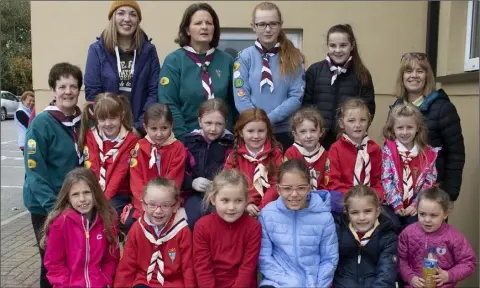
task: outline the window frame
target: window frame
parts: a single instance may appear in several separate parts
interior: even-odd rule
[[[467,17],[466,34],[465,48],[464,71],[467,72],[474,71],[478,71],[480,66],[479,61],[480,57],[470,58],[472,42],[476,40],[472,36],[472,30],[474,30],[474,24],[475,26],[474,20],[478,20],[474,18],[474,8],[476,8],[474,2],[476,1],[468,1]],[[476,5],[479,5],[478,1]],[[480,31],[475,31],[478,33]],[[480,27],[477,27],[478,30]]]
[[[248,40],[252,41],[252,46],[257,37],[251,29],[247,28],[221,28],[220,40]],[[300,29],[283,29],[283,30],[287,36],[300,51],[302,50],[303,38],[303,31]]]

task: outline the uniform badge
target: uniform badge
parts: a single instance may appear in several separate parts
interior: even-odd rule
[[[240,77],[240,71],[235,71],[233,74],[233,78],[235,79],[239,77]]]
[[[29,169],[33,169],[36,168],[36,161],[32,159],[28,159],[27,164]]]
[[[30,154],[31,155],[36,153],[36,141],[33,139],[29,139],[27,142],[27,154]]]
[[[89,160],[89,153],[88,148],[89,147],[85,146],[83,152],[83,156],[85,161]]]
[[[167,85],[168,83],[169,85],[169,79],[166,77],[162,77],[160,80],[160,84],[163,86]]]
[[[330,162],[329,158],[327,158],[325,163],[324,176],[324,185],[327,186],[329,182],[329,177],[328,175],[330,171]]]
[[[84,167],[86,168],[90,168],[91,166],[91,162],[87,160],[84,162]]]
[[[136,165],[137,167],[138,162],[136,158],[132,157],[130,160],[130,164],[129,162],[131,168],[135,167]]]
[[[135,148],[134,146],[134,150],[133,148],[130,153],[131,157],[137,157],[137,152],[139,148],[139,143],[136,143]]]
[[[235,88],[239,88],[243,87],[244,83],[244,82],[241,78],[237,78],[236,80],[235,78],[234,84]]]
[[[245,96],[245,92],[244,89],[240,88],[237,92],[237,95],[240,97],[244,97]]]
[[[233,66],[233,71],[235,71],[239,70],[240,66],[241,66],[240,63],[236,62],[235,62]]]
[[[176,256],[176,249],[174,248],[172,248],[168,250],[168,254],[172,264],[173,264]]]
[[[215,70],[217,76],[220,80],[221,74],[221,70],[217,70],[219,69]]]

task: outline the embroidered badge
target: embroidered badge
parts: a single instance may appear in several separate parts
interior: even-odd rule
[[[167,85],[168,83],[169,85],[169,79],[166,77],[162,77],[160,80],[160,84],[163,86]]]
[[[91,166],[91,162],[87,160],[84,162],[84,167],[86,168],[90,168]]]
[[[236,62],[235,62],[233,66],[233,71],[235,71],[239,70],[240,67],[240,63]]]
[[[215,70],[217,77],[220,78],[221,76],[221,70],[217,70],[219,69]]]
[[[442,247],[437,247],[436,249],[436,253],[439,255],[445,255],[447,251],[446,248]]]
[[[239,88],[243,87],[244,82],[241,78],[237,78],[236,80],[235,78],[234,84],[235,88]]]
[[[130,160],[130,167],[134,168],[133,167],[137,166],[138,163],[136,158],[132,157]]]
[[[85,161],[89,160],[89,154],[88,147],[85,146],[83,152],[83,156]]]
[[[240,71],[235,71],[233,74],[234,79],[238,78],[239,76],[240,78]]]
[[[36,166],[36,161],[31,159],[28,159],[27,164],[29,169],[34,169]]]
[[[328,174],[330,171],[330,162],[329,158],[327,158],[325,163],[324,176],[325,174],[324,179],[324,185],[327,186],[329,182],[329,178]]]
[[[237,93],[238,96],[240,97],[244,97],[245,96],[245,92],[244,89],[240,88]]]
[[[176,256],[176,249],[174,248],[172,248],[168,250],[168,254],[172,264],[173,264]]]
[[[133,147],[135,148],[131,150],[130,155],[133,157],[137,157],[137,152],[139,148],[139,143],[136,143],[135,147]]]
[[[31,155],[36,153],[36,141],[32,139],[29,139],[27,142],[27,153]]]

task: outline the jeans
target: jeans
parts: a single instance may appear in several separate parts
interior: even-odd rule
[[[196,221],[206,214],[204,210],[202,200],[203,202],[203,197],[202,193],[196,192],[192,192],[185,200],[184,205],[185,211],[187,215],[187,222],[191,231],[193,231]]]
[[[49,282],[46,276],[47,274],[47,270],[44,264],[45,250],[40,247],[40,242],[42,235],[41,231],[43,230],[43,227],[46,220],[47,216],[38,214],[31,214],[31,220],[35,235],[40,254],[41,260],[40,286],[42,288],[49,288],[53,286],[49,283]]]

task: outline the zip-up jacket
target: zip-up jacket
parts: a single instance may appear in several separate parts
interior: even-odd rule
[[[49,229],[44,260],[45,266],[48,272],[47,277],[50,283],[55,287],[103,287],[112,286],[114,276],[120,256],[118,245],[111,247],[104,232],[105,227],[101,218],[97,213],[93,222],[89,224],[89,220],[73,209],[67,209],[58,216],[52,223]],[[115,226],[111,229],[116,234]]]

